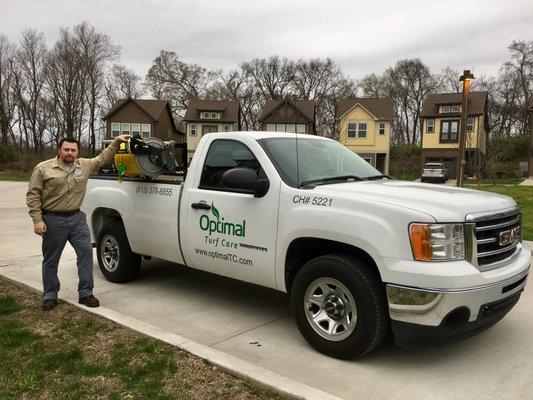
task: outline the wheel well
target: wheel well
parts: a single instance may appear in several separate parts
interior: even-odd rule
[[[355,246],[343,243],[325,239],[311,238],[299,238],[292,241],[287,251],[285,266],[285,284],[287,292],[290,292],[291,287],[295,277],[299,270],[309,261],[320,256],[333,253],[340,254],[345,254],[362,260],[374,270],[381,279],[377,265],[371,256],[365,251]]]
[[[94,235],[96,241],[102,228],[104,224],[104,221],[108,219],[119,222],[123,224],[122,218],[118,211],[108,208],[101,207],[96,209],[93,213],[92,218],[92,227]]]

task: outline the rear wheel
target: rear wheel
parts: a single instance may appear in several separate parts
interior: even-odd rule
[[[141,266],[141,256],[132,252],[131,248],[127,239],[126,233],[122,224],[115,221],[107,221],[101,230],[98,238],[97,247],[97,254],[100,270],[107,280],[117,283],[126,282],[135,278]]]
[[[296,275],[291,292],[291,305],[298,329],[309,344],[318,351],[333,357],[344,359],[359,357],[373,350],[382,340],[387,332],[389,323],[386,298],[380,278],[374,270],[361,260],[343,255],[325,255],[309,261]]]

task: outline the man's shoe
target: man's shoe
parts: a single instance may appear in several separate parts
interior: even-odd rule
[[[58,304],[58,303],[57,299],[46,299],[48,300],[44,300],[43,303],[42,309],[45,311],[49,311],[56,307]]]
[[[89,296],[82,298],[79,299],[79,303],[82,304],[86,305],[88,307],[94,308],[99,307],[99,300],[95,297],[93,295],[89,295]]]

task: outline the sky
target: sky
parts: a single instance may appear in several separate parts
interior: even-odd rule
[[[175,52],[183,61],[196,63],[209,68],[228,70],[237,66],[243,61],[275,54],[293,59],[321,57],[330,57],[340,64],[346,74],[356,80],[371,72],[379,74],[402,58],[420,58],[435,73],[447,66],[461,70],[470,69],[476,74],[496,75],[502,63],[509,57],[508,46],[513,40],[533,40],[533,0],[497,0],[394,1],[376,0],[368,1],[300,0],[259,2],[255,0],[221,0],[217,1],[195,0],[68,0],[0,0],[0,33],[16,42],[24,28],[31,28],[44,32],[49,46],[54,44],[60,26],[70,26],[85,20],[101,32],[108,34],[114,43],[121,47],[121,62],[144,77],[154,59],[162,49]]]

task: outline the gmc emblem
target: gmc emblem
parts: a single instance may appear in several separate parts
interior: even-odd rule
[[[515,228],[509,230],[503,231],[499,233],[499,245],[502,246],[508,245],[515,242],[519,236],[520,229],[519,227],[515,227]]]

